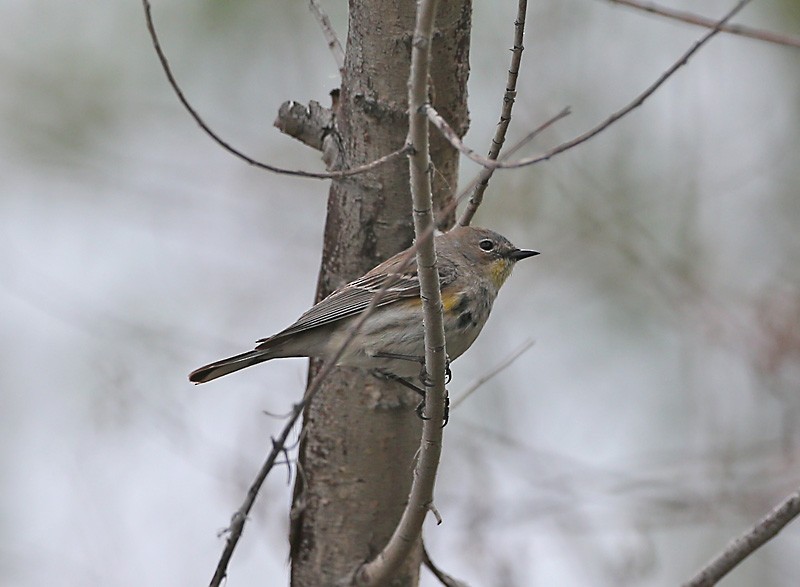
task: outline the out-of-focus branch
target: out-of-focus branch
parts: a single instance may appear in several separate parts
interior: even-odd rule
[[[309,7],[319,24],[326,40],[330,51],[333,56],[339,70],[341,76],[344,70],[345,54],[336,34],[327,15],[317,0],[309,0]]]
[[[507,131],[510,124],[512,111],[516,96],[516,86],[524,47],[523,42],[527,9],[527,0],[518,0],[517,14],[514,24],[515,28],[511,61],[508,71],[506,86],[499,120],[488,156],[492,160],[496,160],[504,143]],[[468,205],[458,220],[458,224],[464,226],[469,225],[483,199],[484,194],[494,169],[487,169],[487,173],[481,179],[470,198]]]
[[[603,122],[571,140],[557,146],[542,154],[513,161],[495,161],[482,157],[460,141],[450,126],[432,108],[428,107],[428,117],[437,127],[453,146],[469,158],[487,168],[515,168],[527,166],[542,162],[571,149],[587,141],[603,131],[638,107],[658,89],[703,46],[720,31],[723,26],[751,0],[740,0],[722,19],[717,22],[714,28],[697,41],[653,83],[623,108],[615,112]]]
[[[741,562],[775,536],[790,522],[800,514],[800,489],[788,497],[748,531],[734,540],[719,554],[710,561],[688,581],[684,583],[682,587],[709,587],[715,584]]]
[[[155,50],[168,81],[178,99],[190,115],[205,133],[221,147],[238,158],[255,167],[279,174],[310,178],[325,179],[346,177],[364,173],[408,153],[407,145],[374,161],[358,167],[345,170],[325,172],[311,172],[300,170],[293,170],[281,168],[253,159],[227,142],[214,132],[189,102],[176,80],[161,45],[153,23],[149,0],[142,0],[144,8],[147,27]]]
[[[512,364],[522,355],[530,349],[536,342],[532,340],[528,340],[521,346],[499,364],[494,367],[478,379],[458,396],[451,404],[451,409],[455,409],[477,390],[483,385]]]
[[[446,587],[469,587],[465,582],[458,580],[441,570],[432,560],[423,541],[422,548],[422,559],[423,563],[440,582]]]
[[[444,418],[446,354],[441,295],[433,240],[421,240],[434,230],[429,143],[429,130],[424,108],[428,95],[428,82],[430,74],[431,47],[437,0],[418,0],[416,24],[413,36],[408,100],[409,104],[409,142],[415,150],[409,157],[409,164],[415,234],[417,242],[417,266],[420,285],[425,333],[425,367],[431,383],[426,385],[425,413],[421,442],[408,501],[401,517],[387,544],[376,557],[356,570],[352,578],[352,584],[363,586],[379,586],[386,585],[401,563],[408,557],[421,534],[422,524],[433,503],[433,491],[442,447],[442,423]]]
[[[694,25],[709,28],[713,28],[716,24],[714,20],[697,14],[665,7],[651,2],[643,2],[639,0],[608,0],[608,1]],[[800,39],[738,24],[726,24],[720,27],[721,31],[771,43],[800,49]]]

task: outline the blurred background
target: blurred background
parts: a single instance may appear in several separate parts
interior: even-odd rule
[[[447,430],[436,502],[445,524],[426,526],[428,549],[443,569],[475,586],[668,585],[678,583],[800,484],[800,50],[720,34],[641,108],[588,143],[540,166],[496,174],[476,221],[544,254],[516,269],[479,341],[454,367],[454,398],[530,339],[535,346],[456,409]],[[282,360],[196,389],[186,373],[205,362],[249,349],[253,341],[289,325],[314,299],[328,183],[273,175],[250,168],[212,143],[181,108],[159,68],[138,2],[9,0],[0,27],[0,464],[0,584],[27,587],[46,585],[207,585],[224,543],[217,534],[229,521],[282,422],[265,412],[285,413],[303,391],[306,361]],[[284,167],[323,170],[316,153],[281,135],[271,124],[284,99],[326,101],[339,76],[317,25],[303,1],[155,1],[153,9],[161,40],[187,96],[217,132],[255,158]],[[574,112],[527,150],[531,155],[578,134],[626,104],[705,32],[599,0],[531,3],[511,141],[569,104]],[[475,4],[468,144],[486,151],[499,113],[516,7],[514,1]],[[288,584],[287,522],[291,488],[284,469],[269,477],[229,570],[231,585]],[[800,572],[800,526],[796,523],[734,572],[725,585],[793,586]],[[761,0],[746,8],[735,21],[800,37],[800,5],[794,0]],[[341,39],[345,39],[346,3],[323,2]],[[719,18],[733,3],[706,0],[703,14]],[[478,169],[467,161],[461,167],[465,183]],[[699,3],[675,0],[669,6],[696,10]]]

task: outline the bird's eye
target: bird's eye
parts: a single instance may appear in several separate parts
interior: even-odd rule
[[[494,248],[495,244],[491,239],[484,239],[479,242],[479,247],[484,251],[490,251]]]

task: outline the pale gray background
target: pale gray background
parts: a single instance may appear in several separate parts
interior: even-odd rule
[[[545,165],[497,176],[477,221],[544,255],[518,266],[479,342],[454,365],[453,396],[528,339],[537,341],[532,350],[453,413],[447,432],[436,503],[446,523],[426,526],[429,548],[442,567],[475,585],[674,585],[798,484],[800,338],[799,51],[725,35],[714,40],[647,104],[591,142]],[[243,350],[294,320],[313,300],[327,193],[326,182],[281,177],[252,169],[215,146],[191,121],[168,88],[147,36],[139,2],[7,0],[0,29],[0,453],[1,463],[0,584],[17,586],[206,585],[224,544],[215,533],[228,523],[280,423],[262,411],[285,412],[303,390],[305,362],[282,360],[196,389],[185,375],[201,363]],[[324,100],[339,75],[305,2],[161,0],[153,8],[165,49],[188,96],[218,132],[253,156],[277,165],[321,170],[317,154],[280,135],[270,125],[282,100]],[[575,113],[528,150],[529,154],[571,137],[619,108],[666,69],[703,31],[593,0],[532,3],[512,139],[569,104]],[[468,144],[484,152],[496,122],[507,66],[515,3],[476,3]],[[287,584],[289,486],[285,469],[276,471],[266,484],[230,569],[230,585]],[[736,572],[726,585],[794,585],[799,572],[800,531],[795,525]],[[800,36],[800,12],[795,1],[762,0],[747,8],[737,21]],[[719,17],[731,2],[670,2]],[[345,37],[345,4],[326,2],[335,27]],[[464,180],[477,169],[465,162]]]

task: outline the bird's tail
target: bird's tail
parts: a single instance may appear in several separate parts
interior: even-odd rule
[[[214,362],[199,368],[190,373],[189,380],[196,384],[204,383],[220,377],[274,358],[275,355],[264,350],[253,350]]]

